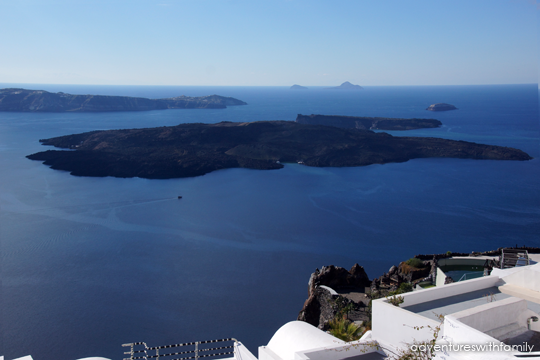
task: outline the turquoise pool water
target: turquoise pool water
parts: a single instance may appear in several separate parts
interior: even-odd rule
[[[478,265],[452,265],[440,267],[443,272],[448,276],[450,276],[455,282],[464,280],[468,280],[481,277],[483,276],[483,267]]]

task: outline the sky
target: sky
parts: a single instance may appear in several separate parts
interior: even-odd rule
[[[0,83],[130,85],[263,86],[334,86],[346,81],[364,86],[506,84],[538,83],[539,6],[536,0],[222,0],[0,0]]]

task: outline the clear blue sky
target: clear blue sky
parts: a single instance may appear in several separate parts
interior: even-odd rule
[[[155,85],[290,85],[320,86],[337,85],[345,81],[363,85],[438,85],[538,83],[538,6],[535,0],[251,0],[17,0],[0,0],[0,83]]]

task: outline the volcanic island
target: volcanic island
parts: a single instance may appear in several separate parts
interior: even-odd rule
[[[512,160],[530,160],[531,156],[520,150],[507,147],[488,145],[429,137],[413,137],[393,136],[387,133],[373,131],[373,120],[383,118],[360,118],[344,121],[361,124],[365,128],[352,127],[348,128],[288,121],[222,122],[214,124],[191,123],[155,128],[95,131],[40,140],[43,145],[50,145],[66,150],[50,150],[28,155],[29,159],[42,161],[53,169],[69,171],[72,175],[101,177],[110,176],[124,178],[136,177],[154,179],[180,178],[198,176],[217,170],[231,168],[244,168],[265,170],[282,168],[284,163],[299,163],[307,166],[322,167],[347,167],[402,162],[417,158],[446,158]],[[394,119],[398,127],[404,128],[410,125],[410,119]],[[390,127],[391,119],[384,117],[383,125]],[[399,126],[404,120],[408,125]]]
[[[248,105],[244,102],[234,98],[215,95],[196,97],[179,96],[170,98],[152,99],[136,97],[97,95],[74,95],[61,92],[53,93],[42,90],[32,90],[17,88],[5,88],[0,90],[0,111],[25,112],[103,112],[126,111],[142,111],[172,109],[222,109],[228,106],[241,105]]]
[[[437,103],[429,106],[426,110],[433,111],[440,111],[457,110],[457,108],[453,105],[445,103]]]

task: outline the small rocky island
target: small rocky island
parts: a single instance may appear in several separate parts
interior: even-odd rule
[[[397,118],[371,117],[336,116],[332,115],[304,115],[298,114],[296,121],[301,124],[320,125],[333,126],[342,128],[382,130],[407,130],[425,128],[436,128],[441,126],[442,124],[439,120],[433,119],[425,119],[413,118],[409,119]]]
[[[329,88],[327,89],[336,90],[360,90],[364,88],[358,85],[355,85],[347,81],[338,86]]]
[[[408,137],[395,137],[385,133],[377,133],[369,130],[347,129],[329,126],[302,124],[290,121],[263,121],[242,123],[224,122],[213,124],[181,124],[176,126],[140,129],[96,131],[41,140],[42,145],[50,145],[68,150],[50,150],[29,155],[29,159],[42,161],[53,169],[70,171],[72,175],[87,176],[141,177],[159,179],[189,177],[203,175],[212,171],[229,168],[272,169],[282,168],[284,162],[298,162],[308,166],[321,167],[344,167],[407,161],[414,158],[447,157],[470,159],[529,160],[530,156],[523,151],[511,148],[434,138]]]
[[[456,110],[457,108],[453,105],[445,103],[437,103],[429,106],[426,110],[433,111],[441,111]]]
[[[289,88],[292,90],[306,90],[309,88],[299,85],[296,84],[292,86]]]
[[[215,95],[198,97],[179,96],[171,98],[155,99],[121,96],[86,95],[74,95],[61,92],[53,93],[41,90],[31,90],[15,88],[0,89],[0,111],[25,112],[98,112],[121,111],[141,111],[171,109],[219,109],[235,105],[248,105],[244,102],[234,98]]]

